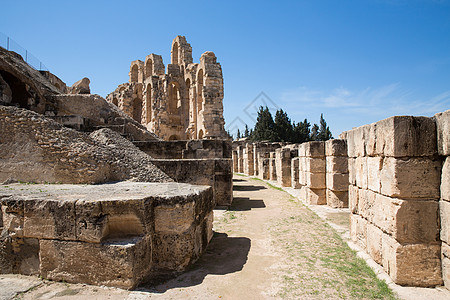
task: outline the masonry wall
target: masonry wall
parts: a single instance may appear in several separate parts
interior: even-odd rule
[[[415,286],[434,286],[442,283],[441,262],[441,243],[439,237],[440,226],[439,217],[440,183],[442,159],[437,155],[436,124],[432,118],[403,116],[389,118],[369,125],[365,125],[347,132],[349,164],[349,198],[351,213],[351,238],[359,245],[378,263],[382,265],[385,270],[397,284]]]
[[[327,188],[326,193],[326,201],[328,206],[335,208],[344,208],[348,207],[348,191],[349,179],[348,166],[347,145],[347,141],[342,139],[333,139],[325,142],[326,168],[326,184]]]

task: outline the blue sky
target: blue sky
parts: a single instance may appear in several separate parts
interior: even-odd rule
[[[227,128],[233,130],[243,123],[254,124],[254,107],[266,103],[272,108],[282,107],[294,121],[300,121],[306,118],[312,123],[317,123],[322,112],[335,137],[344,130],[395,115],[431,115],[450,108],[450,0],[368,0],[348,1],[344,0],[274,1],[94,1],[3,1],[0,31],[12,38],[38,58],[54,73],[69,85],[85,76],[91,79],[91,92],[105,96],[120,84],[127,81],[130,62],[152,53],[161,54],[166,65],[170,60],[171,42],[176,35],[185,35],[192,47],[194,61],[198,63],[201,53],[213,50],[222,66],[225,86],[224,113]]]

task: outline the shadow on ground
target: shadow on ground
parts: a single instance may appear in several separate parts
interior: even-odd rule
[[[259,191],[257,190],[267,189],[267,188],[263,186],[245,185],[233,185],[233,191]]]
[[[243,182],[246,180],[234,178],[231,180],[234,182]]]
[[[214,232],[214,235],[205,252],[195,264],[185,272],[176,277],[156,286],[143,286],[137,289],[143,292],[163,293],[168,290],[175,288],[180,288],[193,286],[201,284],[206,276],[210,274],[219,275],[223,275],[236,272],[242,270],[247,260],[251,245],[251,239],[243,237],[228,237],[228,234]]]
[[[232,203],[228,209],[230,211],[247,211],[256,208],[265,208],[266,206],[263,200],[255,199],[251,199],[247,197],[234,197]]]

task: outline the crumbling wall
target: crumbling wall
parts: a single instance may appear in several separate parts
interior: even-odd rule
[[[404,116],[389,118],[369,125],[365,125],[347,132],[350,183],[349,190],[349,200],[351,212],[351,238],[358,244],[378,263],[382,265],[385,270],[397,284],[417,286],[434,286],[442,283],[441,262],[441,243],[439,237],[439,209],[441,166],[442,160],[437,156],[436,125],[433,119],[424,117],[409,117]]]

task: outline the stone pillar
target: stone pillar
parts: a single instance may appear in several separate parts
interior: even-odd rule
[[[327,192],[326,196],[327,200],[327,205],[334,208],[341,208],[348,207],[348,188],[349,182],[348,167],[347,144],[346,140],[340,139],[333,139],[325,142],[326,166],[326,178]]]
[[[244,172],[243,161],[243,146],[238,146],[237,149],[238,165],[238,173],[242,173]]]
[[[286,147],[282,148],[276,149],[275,154],[276,176],[278,184],[283,185],[281,186],[287,187],[291,186],[291,149]]]
[[[308,204],[321,205],[326,204],[326,170],[325,151],[324,142],[318,141],[314,141],[301,144],[299,147],[299,157],[300,159],[299,163],[300,167],[299,178],[299,183],[302,189],[301,196],[304,197]]]
[[[248,143],[244,145],[244,168],[244,172],[246,175],[253,176],[254,171],[254,167],[253,150],[253,144],[249,143]]]
[[[442,263],[442,274],[444,283],[447,289],[450,289],[450,155],[450,109],[445,112],[441,113],[435,115],[437,126],[437,137],[438,151],[439,155],[443,157],[444,160],[441,177],[440,196],[439,206],[440,214],[440,223],[441,225],[440,236],[442,243],[441,255]]]
[[[402,116],[389,118],[372,124],[359,127],[347,132],[347,139],[349,162],[349,204],[351,211],[351,239],[364,248],[375,261],[380,263],[396,284],[412,286],[434,286],[442,284],[441,261],[441,243],[439,237],[439,210],[441,161],[437,156],[436,125],[432,118]]]
[[[269,180],[275,181],[277,180],[276,167],[276,157],[275,152],[270,152],[269,157]]]
[[[233,150],[232,152],[233,164],[233,172],[237,173],[238,171],[238,152],[237,150]]]
[[[301,188],[301,186],[299,182],[299,166],[300,158],[298,157],[296,157],[291,160],[291,187],[295,189],[297,189]],[[298,156],[298,151],[297,154]]]
[[[254,167],[254,171],[253,175],[256,176],[258,176],[259,170],[258,163],[259,158],[258,154],[259,148],[258,143],[253,143],[253,155],[254,161],[253,165]]]

